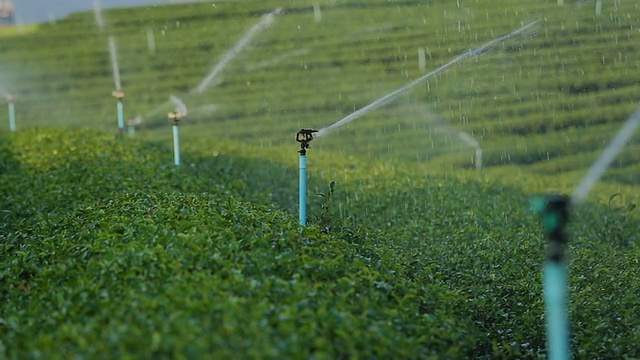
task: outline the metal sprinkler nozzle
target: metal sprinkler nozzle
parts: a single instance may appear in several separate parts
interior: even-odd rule
[[[296,141],[300,142],[301,146],[301,150],[299,151],[302,155],[306,153],[306,149],[309,148],[309,142],[314,139],[313,134],[314,133],[318,132],[318,130],[310,129],[300,129],[296,134]]]
[[[124,92],[120,91],[113,91],[112,94],[115,98],[119,100],[124,98]]]

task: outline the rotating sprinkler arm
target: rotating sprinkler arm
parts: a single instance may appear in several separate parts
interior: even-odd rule
[[[123,99],[125,95],[124,92],[120,91],[113,91],[112,94],[115,98],[119,100]]]
[[[309,144],[314,138],[313,134],[317,132],[318,132],[318,130],[310,129],[302,129],[296,133],[296,141],[300,142],[301,150],[300,148],[299,153],[302,155],[306,155],[306,151],[310,146]]]

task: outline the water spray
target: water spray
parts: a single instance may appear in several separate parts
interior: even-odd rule
[[[95,18],[99,31],[102,31],[104,28],[104,22],[102,14],[102,8],[99,0],[94,0],[93,5]]]
[[[588,171],[572,194],[572,203],[576,205],[584,201],[593,186],[599,180],[611,163],[626,144],[631,138],[640,124],[640,106],[629,118],[609,145]]]
[[[402,93],[414,87],[432,77],[436,76],[456,64],[467,58],[475,56],[480,56],[487,53],[494,46],[504,41],[519,35],[526,34],[534,30],[539,21],[534,21],[508,34],[489,41],[480,47],[474,50],[470,50],[459,55],[447,63],[402,87],[378,99],[366,106],[352,113],[330,126],[319,129],[316,137],[320,137],[325,135],[331,131],[356,119],[371,111],[380,107],[386,104]]]
[[[174,156],[174,162],[176,166],[180,166],[181,163],[180,158],[179,126],[180,121],[183,117],[187,115],[187,109],[185,104],[178,98],[174,96],[170,96],[170,101],[175,104],[175,110],[168,113],[168,119],[172,122],[173,134]]]
[[[252,39],[273,23],[276,15],[281,13],[283,9],[278,8],[263,16],[261,20],[247,31],[241,39],[235,44],[233,48],[229,50],[204,78],[199,85],[189,91],[185,96],[202,93],[212,85],[226,66],[252,41]],[[144,118],[149,118],[161,114],[170,102],[168,101],[158,106],[145,114]],[[153,37],[153,30],[147,27],[147,35],[150,53],[155,52],[155,41]]]
[[[149,54],[151,55],[155,55],[156,51],[156,44],[153,29],[151,28],[147,28],[146,31],[148,47]]]
[[[7,102],[8,109],[9,123],[9,127],[11,132],[15,132],[16,130],[16,121],[15,108],[14,104],[15,96],[14,96],[10,94],[4,94],[5,99]]]
[[[318,132],[317,130],[309,129],[302,129],[296,133],[296,141],[300,143],[299,158],[299,221],[300,225],[306,226],[306,207],[307,185],[307,163],[306,152],[309,147],[309,142],[314,139],[314,133]]]
[[[626,122],[610,144],[592,166],[576,188],[571,197],[560,195],[534,198],[532,202],[533,210],[541,216],[543,229],[548,241],[548,250],[547,259],[544,266],[544,286],[547,327],[548,358],[552,360],[558,359],[563,360],[572,358],[569,343],[569,325],[567,311],[567,271],[565,250],[568,240],[564,229],[569,219],[569,208],[583,202],[595,183],[599,180],[614,159],[630,139],[640,124],[640,108],[638,108]]]
[[[232,49],[227,52],[219,62],[192,92],[200,93],[204,92],[217,77],[228,63],[235,57],[250,43],[253,38],[273,23],[275,16],[281,13],[282,9],[278,8],[273,11],[263,16],[261,20],[247,31],[244,36],[240,39]]]

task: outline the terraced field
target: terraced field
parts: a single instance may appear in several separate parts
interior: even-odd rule
[[[318,144],[323,151],[351,152],[384,159],[429,160],[448,154],[441,162],[465,168],[474,152],[457,140],[456,132],[464,131],[479,141],[484,149],[486,167],[520,163],[538,174],[550,168],[580,170],[589,165],[588,161],[565,167],[551,164],[563,156],[580,152],[597,153],[611,138],[619,125],[640,103],[636,74],[640,67],[637,5],[626,0],[604,8],[602,16],[595,17],[592,6],[571,3],[563,7],[544,1],[501,4],[482,2],[460,2],[459,6],[414,2],[320,2],[321,21],[314,21],[314,9],[306,2],[269,2],[248,5],[228,2],[106,11],[107,29],[100,34],[91,14],[76,14],[54,25],[42,25],[37,33],[5,38],[1,43],[3,71],[0,80],[18,95],[22,125],[80,125],[113,129],[112,84],[106,34],[116,36],[128,115],[145,114],[148,129],[163,125],[168,94],[182,94],[193,111],[190,121],[210,128],[206,136],[222,136],[263,143],[280,142],[302,126],[319,128],[328,125],[468,50],[531,21],[539,21],[538,30],[505,42],[500,48],[465,62],[411,90],[385,108],[370,113]],[[214,86],[202,94],[188,94],[259,17],[279,6],[285,11],[228,66]],[[426,49],[426,70],[418,68],[418,48]],[[627,166],[637,163],[636,153],[626,149]],[[154,34],[155,52],[149,52],[147,34]]]
[[[519,1],[319,1],[273,0],[200,3],[104,11],[106,27],[99,31],[92,13],[75,14],[54,24],[43,24],[23,31],[0,29],[0,89],[16,95],[18,134],[0,133],[0,282],[0,358],[41,357],[58,348],[61,357],[197,357],[205,352],[223,357],[541,358],[546,351],[540,268],[545,252],[540,227],[526,204],[532,193],[555,192],[570,193],[631,113],[640,105],[640,13],[636,1],[605,2],[601,16],[595,16],[593,2]],[[639,358],[638,258],[640,135],[635,136],[595,187],[587,205],[573,210],[570,230],[570,314],[575,358]],[[467,59],[417,85],[383,106],[312,142],[309,152],[309,227],[301,232],[297,225],[297,145],[292,136],[299,128],[323,128],[488,41],[537,20],[537,27]],[[116,136],[116,112],[108,37],[116,38],[127,117],[144,116],[133,140]],[[171,133],[166,116],[169,94],[180,96],[190,109],[181,126],[184,167],[174,168],[171,159]],[[227,66],[204,92],[192,91],[254,25],[278,7],[283,10]],[[483,148],[483,172],[475,171],[473,140]],[[7,114],[0,110],[0,127],[6,129]],[[424,69],[420,69],[419,48],[425,52]],[[335,193],[327,187],[337,180]]]

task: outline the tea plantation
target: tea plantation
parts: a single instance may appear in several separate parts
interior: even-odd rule
[[[452,358],[544,358],[547,351],[541,268],[546,252],[540,223],[528,207],[531,195],[551,192],[570,193],[640,102],[640,13],[634,1],[605,2],[601,15],[594,14],[594,2],[518,1],[333,1],[272,0],[256,2],[208,2],[104,11],[106,27],[98,30],[92,13],[75,14],[57,22],[24,28],[0,29],[0,90],[16,95],[18,132],[6,132],[7,113],[0,110],[0,325],[0,358]],[[638,190],[639,136],[635,135],[592,191],[587,205],[572,209],[569,231],[569,311],[572,353],[577,359],[640,359],[640,292]],[[309,151],[309,226],[302,229],[297,222],[298,180],[296,130],[325,127],[471,49],[537,20],[534,30],[503,42],[432,77],[382,107],[312,142]],[[133,138],[117,135],[108,36],[116,38],[127,118],[145,117]],[[245,32],[275,8],[282,9],[201,93],[193,90],[244,36]],[[179,95],[190,109],[181,126],[183,166],[173,166],[168,96]],[[476,140],[483,151],[483,171],[475,171],[474,148],[461,140],[461,132]],[[425,52],[425,69],[419,67],[418,48]]]

